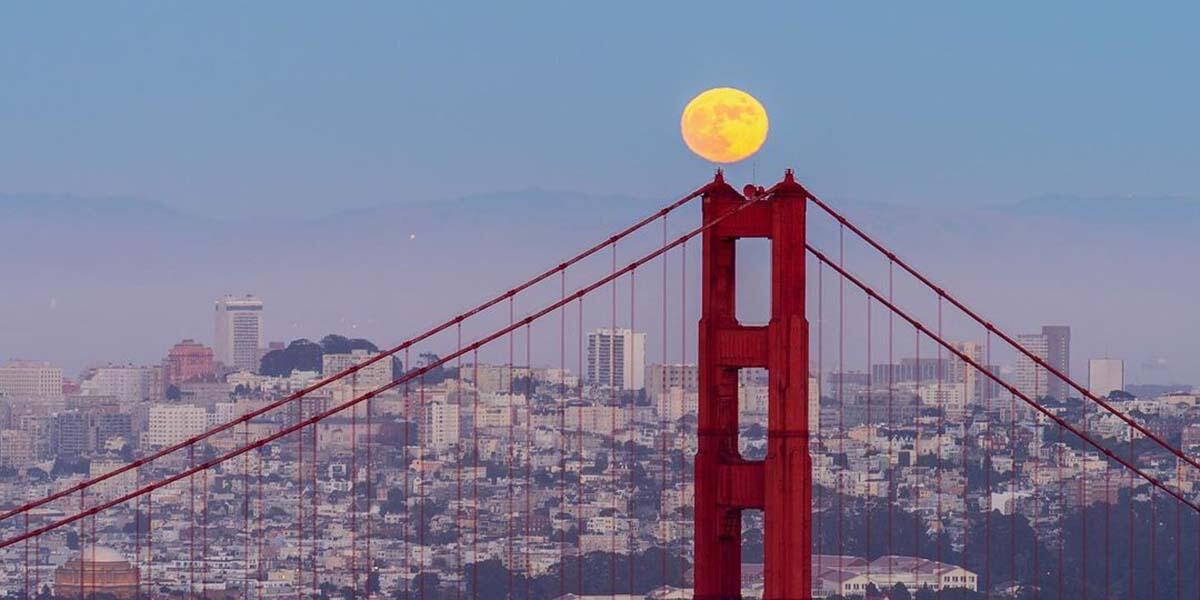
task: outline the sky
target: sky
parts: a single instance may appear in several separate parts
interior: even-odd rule
[[[60,220],[59,237],[45,238],[0,213],[0,251],[28,259],[16,270],[26,285],[0,289],[0,357],[46,358],[76,369],[102,360],[152,362],[180,337],[211,338],[211,301],[223,293],[260,292],[272,310],[268,338],[318,337],[348,322],[377,320],[371,337],[383,345],[445,313],[417,283],[437,269],[462,275],[436,292],[479,298],[476,277],[491,276],[496,287],[530,273],[526,260],[497,267],[436,260],[441,251],[430,235],[382,257],[331,296],[304,278],[366,257],[362,244],[388,245],[394,232],[384,226],[362,238],[354,228],[339,228],[340,249],[311,244],[311,263],[280,268],[269,254],[244,258],[288,237],[295,222],[312,232],[353,215],[386,215],[402,232],[407,208],[471,197],[476,202],[510,202],[505,193],[534,189],[562,192],[543,197],[621,204],[572,238],[521,239],[520,225],[507,222],[507,244],[532,256],[565,256],[593,233],[639,213],[637,199],[654,208],[711,178],[713,165],[687,152],[679,133],[679,114],[689,98],[710,87],[732,86],[755,94],[770,115],[771,133],[757,156],[727,168],[732,180],[771,183],[789,166],[812,191],[843,207],[881,207],[871,224],[972,291],[982,312],[1001,310],[1010,331],[1035,331],[1045,322],[1072,321],[1083,359],[1137,338],[1129,364],[1169,358],[1172,372],[1140,377],[1200,382],[1200,341],[1172,334],[1198,326],[1186,300],[1200,288],[1167,259],[1145,269],[1113,248],[1113,240],[1136,241],[1140,256],[1198,256],[1191,234],[1172,227],[1180,205],[1142,222],[1111,206],[1113,198],[1136,204],[1199,199],[1200,80],[1193,76],[1200,4],[1061,2],[875,4],[795,2],[694,2],[362,2],[339,6],[312,2],[10,4],[0,9],[0,197],[80,200],[128,198],[160,204],[195,221],[159,215],[119,227],[83,214]],[[966,254],[946,253],[939,240],[1007,265],[1009,280],[984,282]],[[1069,241],[1039,208],[1040,198],[1071,197]],[[985,239],[971,238],[973,223],[1003,204],[1037,222],[1004,214]],[[466,247],[489,232],[482,221],[455,233]],[[1111,221],[1092,227],[1088,202],[1101,197]],[[1121,281],[1128,276],[1132,291],[1119,301],[1097,293]],[[569,227],[575,208],[548,216],[542,228]],[[369,275],[394,269],[400,276],[385,289],[372,287]],[[907,216],[926,226],[902,233]],[[143,327],[138,336],[122,335],[129,323]],[[1058,259],[1042,247],[1065,247]]]
[[[1085,195],[1197,195],[1200,191],[1193,167],[1200,158],[1200,81],[1191,76],[1200,43],[1192,28],[1200,9],[1195,4],[1065,3],[822,3],[635,2],[359,3],[272,2],[240,3],[8,4],[0,21],[0,192],[147,197],[192,213],[233,220],[269,216],[318,217],[346,209],[530,187],[667,198],[710,172],[713,166],[685,152],[678,131],[679,112],[690,97],[711,86],[735,86],[760,98],[771,116],[771,135],[759,156],[729,170],[745,178],[774,179],[784,167],[794,167],[809,185],[827,195],[909,204],[1003,203],[1050,192]]]

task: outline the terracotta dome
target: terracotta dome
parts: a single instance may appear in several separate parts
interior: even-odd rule
[[[86,547],[76,554],[55,571],[54,584],[54,595],[61,598],[90,598],[93,592],[100,594],[109,594],[121,600],[131,599],[136,596],[140,580],[138,571],[123,554],[111,548],[102,546]]]

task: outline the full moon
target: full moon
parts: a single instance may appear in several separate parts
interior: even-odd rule
[[[721,163],[731,163],[743,160],[754,154],[766,140],[768,129],[767,113],[761,103],[748,93],[734,88],[713,88],[699,94],[685,106],[681,119],[681,130],[684,141],[692,152],[710,161]]]

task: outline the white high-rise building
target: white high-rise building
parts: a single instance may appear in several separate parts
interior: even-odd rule
[[[587,377],[590,384],[602,386],[611,386],[624,390],[638,390],[644,388],[645,372],[645,334],[627,329],[598,329],[588,334],[587,343]]]
[[[1016,386],[1019,391],[1031,399],[1036,399],[1048,395],[1047,382],[1047,371],[1022,353],[1019,353],[1017,358],[1016,373]],[[1048,337],[1042,334],[1024,334],[1017,336],[1017,342],[1041,359],[1046,360],[1048,353]]]
[[[1098,396],[1103,397],[1108,396],[1112,391],[1124,391],[1124,364],[1122,359],[1099,358],[1101,359],[1089,359],[1089,391]]]
[[[241,297],[226,296],[216,302],[214,348],[215,358],[227,366],[244,371],[257,372],[263,340],[262,318],[263,302],[254,296],[249,295]]]
[[[1040,334],[1025,334],[1017,336],[1017,342],[1065,376],[1070,377],[1070,328],[1066,326],[1043,326]],[[1022,353],[1018,353],[1017,368],[1017,389],[1031,398],[1050,397],[1062,400],[1068,398],[1070,390],[1065,380],[1051,374],[1046,368],[1039,366]]]
[[[1046,338],[1047,348],[1046,358],[1050,366],[1070,378],[1070,327],[1062,325],[1043,325],[1041,334]],[[1071,389],[1065,380],[1053,375],[1048,375],[1047,388],[1047,395],[1060,400],[1066,400],[1071,394]]]
[[[972,406],[984,397],[986,382],[991,381],[974,366],[954,354],[949,357],[946,378],[949,382],[963,385],[964,394],[963,401],[966,407]],[[977,342],[951,342],[955,350],[961,352],[974,363],[986,368],[983,346]]]
[[[439,451],[447,449],[458,443],[460,438],[460,408],[458,404],[442,401],[429,404],[424,408],[420,425],[419,434],[426,448],[434,449]]]
[[[63,374],[61,369],[53,367],[48,362],[34,361],[13,361],[0,368],[0,396],[6,396],[12,398],[62,398]]]

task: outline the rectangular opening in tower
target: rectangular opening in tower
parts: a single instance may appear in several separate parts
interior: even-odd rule
[[[741,587],[744,593],[743,597],[761,597],[764,583],[764,515],[763,511],[746,509],[741,511],[741,550],[742,576]]]
[[[738,370],[738,450],[742,458],[749,460],[764,460],[767,453],[768,400],[768,371],[762,368],[743,368]]]
[[[736,308],[735,317],[741,325],[763,325],[769,322],[771,313],[771,240],[764,238],[738,238],[735,243],[736,260],[735,264],[736,290]]]

